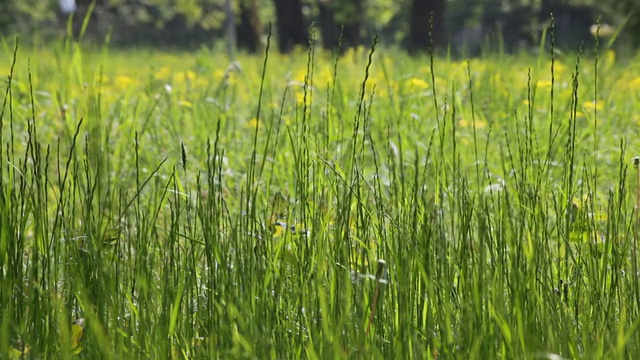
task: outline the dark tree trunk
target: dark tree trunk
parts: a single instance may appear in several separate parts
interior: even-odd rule
[[[342,36],[343,48],[347,49],[350,48],[356,47],[362,44],[361,27],[361,23],[359,19],[353,22],[342,25]]]
[[[9,34],[9,30],[13,23],[15,15],[15,2],[8,0],[0,0],[0,35],[4,36]]]
[[[291,51],[296,45],[307,46],[309,41],[308,32],[303,19],[302,10],[302,5],[300,0],[274,0],[276,11],[277,29],[279,48],[280,52],[287,53]]]
[[[339,1],[334,1],[334,7],[339,13],[338,31],[342,30],[342,38],[343,48],[346,49],[362,45],[362,34],[361,36],[362,23],[364,16],[364,11],[363,0],[343,0]]]
[[[362,0],[317,0],[320,18],[320,30],[323,42],[323,46],[327,49],[335,49],[340,45],[342,50],[358,46],[362,44],[362,37],[361,33],[363,13],[364,9]]]
[[[433,41],[434,48],[441,48],[446,46],[446,39],[444,27],[444,22],[445,0],[412,0],[412,5],[410,17],[410,30],[408,36],[408,48],[410,52],[415,53],[429,50],[430,42]]]
[[[259,18],[256,0],[240,0],[239,9],[239,17],[236,29],[237,37],[237,47],[253,53],[258,51],[262,46],[262,41],[263,29]]]
[[[326,50],[333,50],[338,48],[339,44],[339,30],[334,20],[334,16],[333,11],[330,5],[330,0],[318,0],[317,2],[319,13],[319,28],[323,46]]]

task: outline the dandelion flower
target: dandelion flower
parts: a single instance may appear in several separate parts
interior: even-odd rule
[[[406,83],[409,89],[427,89],[430,85],[425,81],[419,78],[413,77],[409,79],[408,79]]]
[[[178,105],[182,107],[192,108],[193,106],[193,104],[187,100],[183,99],[178,101]]]
[[[116,88],[124,90],[129,89],[137,84],[136,80],[128,76],[120,75],[115,78],[114,84]]]
[[[163,66],[154,73],[154,78],[160,80],[165,80],[171,77],[172,73],[170,69],[168,67],[164,66]]]
[[[259,120],[258,119],[254,117],[255,118],[250,119],[245,125],[246,128],[253,129],[257,128],[259,124]]]
[[[628,85],[630,90],[635,91],[640,90],[640,76],[638,77],[636,77],[630,81]]]
[[[536,87],[539,88],[551,88],[552,84],[553,83],[549,80],[538,80],[536,83]]]
[[[600,101],[587,101],[582,104],[582,105],[585,110],[603,110],[604,108],[604,106],[602,102]]]

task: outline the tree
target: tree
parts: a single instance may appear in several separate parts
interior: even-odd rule
[[[257,4],[256,0],[240,0],[239,7],[239,17],[236,30],[238,47],[250,52],[256,52],[261,48],[262,44],[263,29],[259,18]]]
[[[636,0],[624,0],[619,2],[618,6],[621,6],[621,14],[631,14],[628,18],[627,24],[625,26],[628,32],[631,36],[631,41],[636,47],[640,46],[640,3]]]
[[[319,16],[318,20],[320,33],[322,40],[323,47],[328,50],[332,50],[337,48],[339,44],[339,30],[336,26],[332,9],[330,5],[330,0],[317,0]]]
[[[342,40],[343,48],[357,47],[362,44],[362,22],[364,15],[363,0],[344,0],[339,2],[333,2],[337,24],[342,31]]]
[[[302,11],[302,4],[300,0],[274,0],[276,15],[276,20],[278,39],[279,50],[283,53],[289,53],[296,45],[307,46],[309,41],[308,31],[304,22]]]
[[[11,26],[13,21],[13,17],[15,16],[15,6],[12,0],[0,0],[0,34],[4,35],[9,30]]]
[[[320,31],[322,38],[324,48],[329,49],[333,49],[337,48],[341,39],[342,50],[352,47],[356,47],[362,44],[362,20],[364,16],[363,0],[343,0],[339,1],[331,0],[317,0],[320,19]]]
[[[444,24],[445,0],[412,0],[412,4],[410,16],[410,27],[407,42],[408,50],[413,53],[429,50],[431,40],[435,47],[442,47],[446,46],[446,40]]]

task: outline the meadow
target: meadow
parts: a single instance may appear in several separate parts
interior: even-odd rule
[[[463,61],[443,55],[411,57],[389,48],[358,48],[339,55],[312,49],[281,56],[268,48],[264,56],[239,55],[236,61],[207,48],[192,53],[83,47],[70,41],[29,48],[5,40],[0,72],[4,80],[0,136],[0,359],[199,359],[386,358],[409,359],[507,359],[634,358],[640,351],[637,205],[640,201],[639,150],[640,61],[636,58],[620,58],[603,44],[582,54],[559,54],[543,47],[537,54],[491,55]]]

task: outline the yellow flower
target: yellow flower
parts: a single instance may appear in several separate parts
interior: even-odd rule
[[[116,76],[115,80],[115,84],[114,82],[116,88],[124,90],[129,89],[137,84],[136,80],[128,76],[120,75],[121,76]]]
[[[635,91],[640,89],[640,76],[638,77],[636,77],[630,81],[628,85],[630,90]]]
[[[557,73],[563,73],[567,68],[567,67],[557,60],[554,63],[554,72]],[[550,67],[550,62],[548,63],[549,67]]]
[[[610,67],[614,65],[616,60],[616,54],[614,50],[607,50],[605,57],[605,65]]]
[[[325,86],[333,81],[333,70],[328,67],[324,67],[320,72],[318,76],[318,81],[317,79],[316,83],[322,86]]]
[[[174,79],[175,82],[179,84],[187,81],[192,82],[196,79],[196,73],[190,70],[186,71],[177,73]]]
[[[485,61],[480,60],[476,59],[471,59],[469,62],[469,66],[472,73],[477,73],[479,74],[484,73],[487,68],[487,62]],[[466,68],[466,63],[465,66]]]
[[[408,88],[413,90],[418,89],[427,89],[430,85],[425,81],[419,78],[413,77],[406,81],[406,84]]]
[[[171,77],[172,73],[170,69],[168,67],[164,66],[163,66],[154,73],[154,78],[160,80],[165,80]]]
[[[304,104],[304,92],[301,88],[300,90],[295,92],[296,102],[301,105]]]
[[[300,83],[304,83],[307,72],[306,68],[302,69],[300,69],[296,71],[292,79],[292,80]]]
[[[587,101],[582,103],[582,105],[585,110],[603,110],[604,108],[604,106],[602,102],[600,101]]]
[[[467,120],[463,118],[461,119],[460,119],[458,123],[461,127],[465,128],[473,126],[473,125],[472,121]],[[486,122],[482,120],[476,119],[475,122],[475,129],[482,129],[486,127]]]
[[[539,88],[551,88],[552,84],[553,83],[549,80],[538,80],[536,84],[536,87]]]
[[[186,100],[183,99],[178,101],[178,105],[182,107],[192,108],[193,106],[193,104],[187,100]]]
[[[258,127],[259,123],[259,120],[256,118],[252,118],[252,119],[248,121],[245,125],[246,128],[254,129]]]
[[[225,75],[225,71],[220,69],[216,69],[213,74],[213,78],[217,81],[221,80]]]

